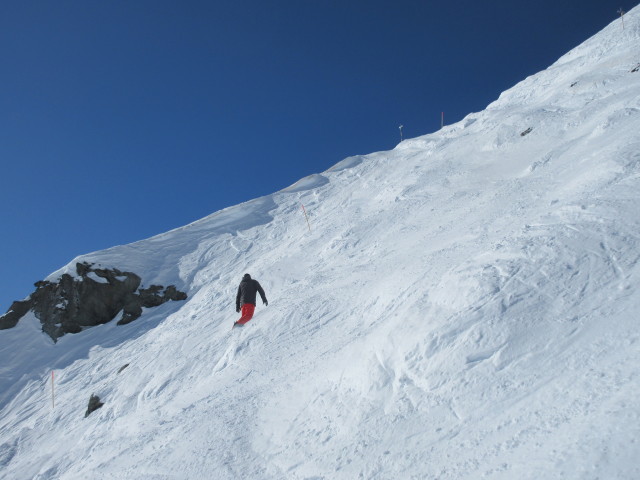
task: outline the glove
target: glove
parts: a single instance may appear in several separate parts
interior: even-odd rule
[[[264,305],[267,306],[268,306],[268,301],[264,301]]]
[[[240,311],[240,307],[236,307],[236,312],[239,313]]]

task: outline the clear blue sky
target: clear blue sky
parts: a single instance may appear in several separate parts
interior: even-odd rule
[[[320,172],[347,156],[394,148],[399,140],[399,124],[404,125],[405,139],[439,130],[441,110],[450,124],[486,107],[502,91],[553,63],[557,58],[616,19],[618,8],[632,9],[636,0],[439,1],[185,0],[24,0],[0,2],[0,153],[2,177],[0,204],[1,245],[0,314],[33,291],[33,284],[81,254],[143,239],[192,222],[222,208],[279,190],[310,174]]]

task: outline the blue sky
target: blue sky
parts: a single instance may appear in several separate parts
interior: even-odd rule
[[[469,113],[482,110],[504,90],[544,68],[618,17],[617,8],[631,9],[636,1],[575,0],[501,1],[266,1],[60,0],[42,1],[24,0],[0,4],[0,154],[3,180],[0,192],[1,257],[0,312],[32,292],[34,284],[78,255],[139,240],[186,224],[229,206],[279,190],[307,175],[323,171],[347,156],[394,148],[399,140],[399,125],[403,124],[405,139],[439,130],[441,110],[447,123],[458,121]]]

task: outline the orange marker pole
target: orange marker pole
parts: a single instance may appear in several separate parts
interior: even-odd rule
[[[311,232],[311,230],[309,220],[307,215],[306,210],[303,204],[301,204],[302,208],[303,211],[307,222],[309,231]]]

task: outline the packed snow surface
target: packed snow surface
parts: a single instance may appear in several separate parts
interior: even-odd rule
[[[147,240],[82,256],[49,277],[74,272],[78,260],[138,273],[146,284],[174,284],[190,298],[151,309],[130,325],[105,324],[51,343],[32,314],[0,335],[0,479],[108,479],[131,480],[192,479],[640,479],[640,335],[640,70],[640,8],[625,14],[625,29],[616,21],[549,67],[505,92],[485,110],[434,133],[402,142],[394,150],[349,158],[321,174],[311,175],[282,191],[225,209],[194,223]],[[261,281],[270,306],[258,305],[254,319],[243,329],[234,329],[236,288],[244,272]],[[97,394],[105,406],[84,418],[90,395]]]

